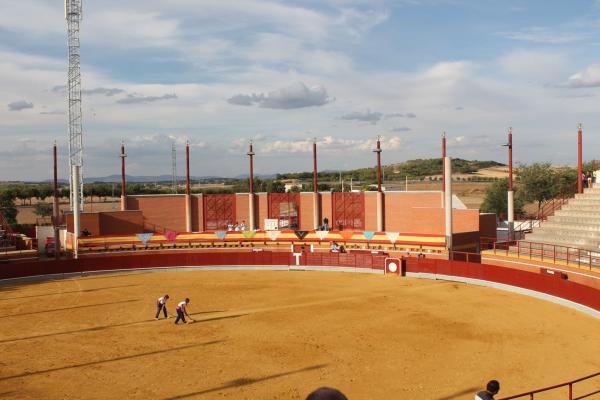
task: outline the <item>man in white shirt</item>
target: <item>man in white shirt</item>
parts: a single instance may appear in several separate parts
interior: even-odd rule
[[[166,304],[169,298],[169,294],[165,294],[165,295],[157,299],[157,311],[155,316],[155,320],[158,320],[161,310],[163,311],[164,315],[165,318],[169,318],[166,307]]]
[[[185,318],[186,315],[189,318],[191,322],[194,322],[190,315],[188,314],[187,310],[187,306],[190,302],[189,298],[184,299],[186,300],[179,302],[176,308],[177,316],[177,317],[174,324],[178,324],[179,320],[182,320],[184,324],[188,323]]]

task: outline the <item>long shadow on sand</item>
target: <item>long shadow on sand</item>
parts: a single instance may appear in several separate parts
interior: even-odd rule
[[[140,299],[129,299],[131,300],[116,301],[103,303],[99,303],[86,305],[81,305],[69,307],[59,308],[40,311],[31,312],[27,312],[12,314],[0,316],[0,319],[3,318],[15,317],[28,316],[36,314],[41,314],[60,311],[71,310],[91,307],[111,305],[123,303],[127,303],[140,301]]]
[[[246,377],[237,379],[226,383],[220,386],[199,391],[197,391],[166,398],[163,400],[178,400],[210,393],[221,390],[250,385],[256,383],[290,375],[324,368],[328,364],[320,364],[312,366],[290,371],[259,377]]]
[[[29,336],[9,339],[0,340],[0,344],[11,343],[28,340],[42,338],[75,334],[79,333],[100,331],[118,327],[130,326],[149,323],[156,323],[155,319],[138,321],[116,324],[86,328],[75,330],[52,333]],[[232,319],[242,317],[249,314],[235,314],[237,315],[220,316],[195,320],[195,324],[208,322],[228,319]]]
[[[224,340],[217,340],[206,342],[182,346],[166,349],[124,356],[78,364],[65,366],[30,372],[26,372],[18,374],[0,377],[0,381],[3,381],[12,379],[25,377],[72,369],[108,363],[118,361],[126,360],[148,356],[156,355],[174,351],[182,350],[197,347],[210,345],[224,342]]]
[[[477,389],[479,389],[480,388],[476,386],[449,395],[442,397],[434,399],[435,400],[450,400],[454,399],[461,398],[468,394],[474,394]]]
[[[64,291],[52,293],[39,294],[23,296],[15,297],[8,297],[0,298],[0,301],[29,298],[38,297],[43,297],[47,296],[67,294],[78,293],[84,293],[111,289],[128,287],[141,286],[136,284],[130,284],[128,285],[122,285],[106,287],[96,288],[84,289],[69,291]]]

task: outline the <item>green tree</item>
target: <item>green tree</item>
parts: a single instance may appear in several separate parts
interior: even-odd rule
[[[481,207],[481,211],[484,212],[500,214],[507,214],[508,206],[508,178],[503,178],[495,182],[486,189],[485,197]],[[516,214],[522,212],[523,201],[520,195],[520,192],[517,192],[514,200],[514,208]]]
[[[15,206],[14,202],[16,195],[14,191],[10,190],[2,190],[0,193],[0,213],[2,213],[6,220],[9,224],[14,225],[17,223],[16,217],[18,212]]]
[[[529,166],[521,165],[517,169],[517,180],[520,186],[521,190],[522,199],[527,202],[537,202],[539,211],[543,202],[550,199],[555,198],[558,194],[557,175],[549,163],[535,163]]]
[[[52,204],[48,203],[41,203],[41,202],[34,205],[34,212],[37,216],[42,217],[46,217],[51,216],[53,212],[53,208]]]

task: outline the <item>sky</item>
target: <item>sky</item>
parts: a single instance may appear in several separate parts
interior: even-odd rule
[[[248,173],[247,147],[250,140],[254,143],[256,174],[312,170],[312,141],[317,139],[320,170],[341,170],[375,165],[373,149],[378,134],[382,136],[383,164],[440,156],[440,134],[447,132],[449,157],[506,162],[506,131],[512,126],[515,162],[528,163],[575,164],[577,155],[577,123],[583,123],[584,159],[600,158],[593,149],[600,149],[598,97],[600,93],[600,1],[596,0],[288,0],[143,0],[84,1],[81,25],[81,56],[84,159],[84,176],[91,177],[120,173],[119,145],[125,141],[128,175],[171,174],[171,144],[176,144],[179,176],[184,174],[184,146],[189,140],[192,176],[235,176]],[[60,176],[66,177],[68,169],[68,139],[66,86],[67,72],[66,22],[61,0],[0,0],[0,180],[44,180],[52,177],[51,147],[55,139],[59,147]]]

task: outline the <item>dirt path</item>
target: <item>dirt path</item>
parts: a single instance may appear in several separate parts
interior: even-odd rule
[[[327,384],[339,388],[352,399],[471,399],[474,391],[492,377],[500,380],[505,395],[574,378],[600,370],[600,321],[570,309],[536,299],[492,289],[445,282],[368,275],[319,272],[184,271],[104,276],[0,287],[0,397],[12,399],[95,399],[118,398],[151,399],[303,399],[313,388]],[[153,321],[155,299],[166,292],[170,294],[169,312],[173,313],[176,302],[188,295],[195,324],[175,326],[172,319]]]

